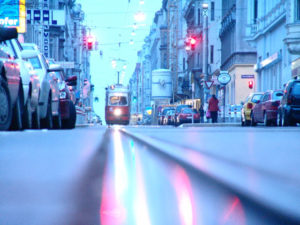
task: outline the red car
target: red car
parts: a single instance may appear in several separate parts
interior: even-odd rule
[[[183,123],[190,123],[192,122],[192,118],[194,118],[194,123],[199,123],[200,121],[200,115],[195,109],[189,108],[183,108],[179,114],[177,115],[176,120],[176,124],[179,125]]]
[[[280,104],[281,99],[283,95],[283,91],[281,90],[278,90],[274,91],[269,91],[265,92],[260,101],[257,102],[252,111],[252,117],[253,125],[256,125],[258,123],[264,123],[265,126],[269,126],[272,124],[277,125],[277,119],[278,107]]]
[[[51,64],[53,65],[50,65],[48,71],[50,74],[50,76],[53,76],[55,81],[57,82],[60,90],[59,101],[59,108],[60,114],[54,118],[53,123],[53,124],[56,129],[63,128],[67,129],[71,129],[75,128],[76,122],[75,96],[74,91],[73,93],[72,86],[77,86],[77,76],[72,76],[66,79],[63,69],[60,65],[55,64]]]
[[[22,129],[22,123],[23,101],[24,98],[22,88],[22,83],[20,75],[20,69],[19,65],[9,53],[10,51],[5,41],[10,39],[17,38],[18,34],[16,28],[4,28],[0,27],[0,68],[2,72],[0,76],[0,130],[7,130],[10,128],[14,130],[18,130]]]

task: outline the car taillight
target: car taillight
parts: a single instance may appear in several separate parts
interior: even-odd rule
[[[247,103],[247,109],[252,109],[253,108],[253,104],[251,103]]]

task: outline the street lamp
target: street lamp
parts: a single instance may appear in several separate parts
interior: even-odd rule
[[[134,15],[134,17],[135,21],[139,22],[143,22],[146,18],[146,15],[142,12],[140,11]]]

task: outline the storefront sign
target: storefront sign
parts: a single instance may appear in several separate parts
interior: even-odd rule
[[[49,52],[50,45],[49,40],[50,42],[49,33],[49,0],[44,0],[43,9],[43,49],[43,53],[46,58],[48,58],[50,57]]]
[[[252,74],[248,74],[246,75],[241,75],[241,78],[244,79],[254,79],[254,75]]]
[[[25,33],[26,31],[26,15],[25,0],[8,0],[4,1],[0,1],[0,26],[9,27],[13,27],[17,28],[18,32],[21,33]]]
[[[218,80],[220,84],[225,85],[229,83],[231,79],[231,77],[228,72],[229,71],[220,71],[220,75],[218,76]]]
[[[259,63],[259,68],[262,68],[274,62],[279,59],[279,55],[277,51],[276,53],[267,58]]]
[[[49,23],[49,25],[55,26],[64,26],[65,24],[65,11],[63,10],[48,10],[32,9],[28,9],[27,12],[27,23],[30,24],[40,24],[42,21],[42,23],[45,21]]]

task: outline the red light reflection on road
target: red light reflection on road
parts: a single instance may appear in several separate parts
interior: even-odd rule
[[[101,225],[125,224],[127,213],[125,206],[125,200],[128,183],[128,177],[126,165],[124,155],[124,151],[121,140],[120,131],[115,130],[113,134],[114,142],[114,147],[113,158],[107,159],[115,161],[109,165],[112,167],[107,167],[104,174],[105,174],[103,181],[102,199],[100,211],[100,215]]]
[[[246,222],[244,210],[239,198],[235,196],[231,199],[230,199],[228,207],[225,210],[225,212],[221,222],[221,224],[237,224],[241,225],[246,224]]]
[[[188,178],[187,174],[183,168],[177,165],[175,168],[173,176],[174,178],[174,185],[178,202],[179,211],[181,223],[183,225],[190,225],[197,224],[195,216],[195,206],[193,200],[194,199],[191,186],[189,176]]]

